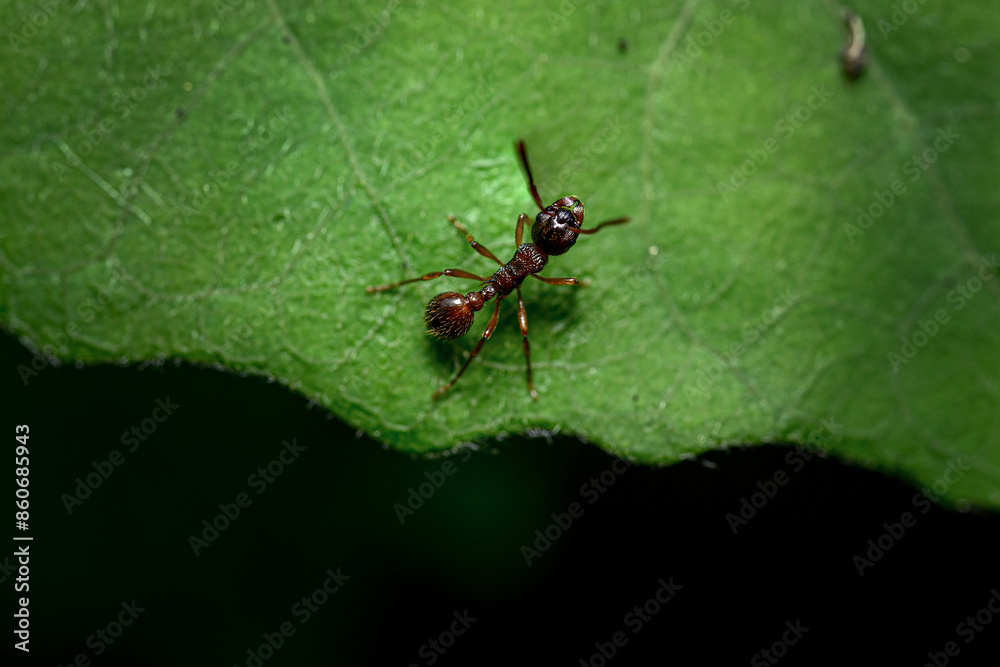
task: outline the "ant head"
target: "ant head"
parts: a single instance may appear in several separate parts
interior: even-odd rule
[[[481,295],[474,292],[464,296],[456,292],[446,292],[437,295],[430,300],[425,311],[425,322],[428,333],[446,340],[451,340],[463,336],[470,328],[474,319],[474,313],[482,308],[483,300]]]
[[[560,255],[568,251],[575,243],[584,218],[584,207],[581,201],[574,196],[567,196],[555,202],[541,211],[537,216],[531,230],[532,242],[542,251],[549,255]]]

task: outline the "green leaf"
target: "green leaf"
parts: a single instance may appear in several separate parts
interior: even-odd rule
[[[41,351],[33,367],[19,369],[28,384],[51,357],[85,363],[178,358],[275,378],[401,451],[433,453],[467,441],[541,429],[576,434],[614,453],[647,463],[667,463],[725,444],[777,441],[805,444],[918,481],[931,498],[1000,507],[998,305],[998,136],[997,19],[970,4],[865,2],[854,7],[869,25],[870,65],[858,81],[846,82],[836,57],[847,35],[836,3],[660,2],[625,8],[612,3],[519,4],[501,10],[471,4],[250,2],[220,2],[193,7],[21,3],[5,23],[0,201],[5,213],[0,249],[2,323]],[[538,402],[529,401],[514,299],[505,301],[496,333],[459,383],[436,402],[430,395],[458,369],[488,320],[489,306],[463,340],[439,343],[423,334],[423,305],[437,292],[473,288],[475,283],[447,278],[372,295],[363,288],[450,267],[485,274],[497,268],[471,250],[446,219],[452,213],[503,260],[511,255],[516,215],[535,212],[512,146],[523,136],[543,200],[576,193],[588,206],[585,226],[626,214],[632,222],[582,238],[569,254],[553,258],[544,275],[590,278],[590,288],[524,284]]]

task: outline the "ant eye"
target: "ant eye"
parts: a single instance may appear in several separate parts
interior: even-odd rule
[[[563,226],[579,226],[575,217],[571,209],[565,207],[560,209],[556,217],[556,224]]]

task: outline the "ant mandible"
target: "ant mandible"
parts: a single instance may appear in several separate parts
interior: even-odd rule
[[[522,244],[523,227],[529,219],[524,213],[519,215],[514,234],[516,250],[511,260],[505,264],[479,242],[452,215],[447,218],[464,236],[475,251],[502,266],[491,277],[485,278],[460,269],[448,269],[393,283],[366,287],[368,293],[382,292],[412,283],[448,276],[480,281],[481,289],[463,295],[457,292],[444,292],[432,298],[425,309],[425,323],[429,334],[448,340],[459,338],[470,329],[476,312],[480,311],[489,300],[496,298],[496,306],[484,332],[465,363],[448,382],[432,395],[435,400],[456,383],[493,333],[498,321],[500,302],[516,290],[518,298],[518,319],[522,333],[529,391],[532,400],[538,400],[532,380],[527,319],[520,286],[526,277],[530,276],[550,285],[587,285],[574,277],[562,278],[543,277],[536,274],[544,269],[550,256],[565,254],[576,242],[579,234],[593,234],[607,226],[627,223],[631,218],[623,217],[602,222],[594,228],[583,229],[584,205],[576,196],[565,196],[547,207],[543,206],[530,170],[524,142],[520,139],[516,146],[520,162],[525,172],[531,196],[540,210],[531,228],[532,243]]]

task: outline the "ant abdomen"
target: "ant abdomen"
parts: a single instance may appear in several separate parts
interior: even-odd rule
[[[464,296],[457,292],[446,292],[437,295],[430,300],[425,311],[425,322],[428,333],[446,340],[456,339],[467,333],[473,322],[475,312],[481,309],[483,305],[483,300],[480,294],[473,292]]]

